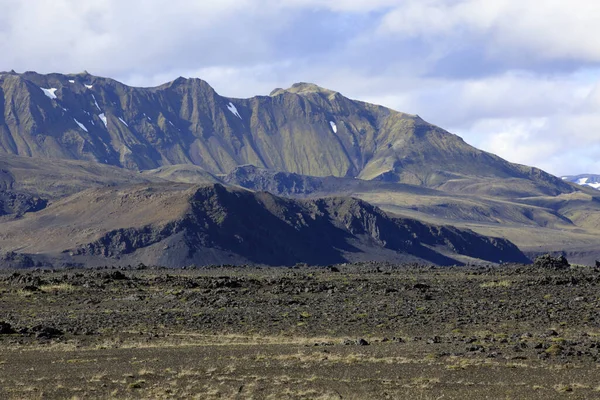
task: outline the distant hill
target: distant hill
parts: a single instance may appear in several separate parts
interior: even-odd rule
[[[90,188],[157,182],[164,182],[157,173],[142,174],[113,166],[90,162],[70,160],[33,158],[0,154],[0,190],[8,190],[46,198],[51,200],[61,198]]]
[[[137,172],[107,165],[82,161],[49,159],[43,159],[0,154],[0,217],[6,216],[19,217],[26,213],[39,211],[48,206],[51,202],[90,188],[157,182],[165,182],[160,177],[151,174],[144,176]]]
[[[319,265],[361,260],[381,260],[429,263],[441,265],[461,264],[465,261],[510,262],[529,262],[515,245],[506,240],[481,236],[470,231],[421,223],[412,219],[391,217],[368,203],[352,198],[329,198],[303,201],[281,198],[265,192],[255,193],[239,189],[228,189],[221,185],[197,186],[173,183],[86,190],[56,202],[43,210],[3,224],[0,236],[3,252],[8,253],[3,259],[11,260],[12,251],[21,254],[21,259],[33,265],[37,263],[98,265],[141,262],[178,267],[188,265],[247,263],[275,265],[291,265],[301,262]]]
[[[148,179],[156,180],[157,179],[165,180],[175,182],[197,184],[208,184],[221,182],[221,180],[216,176],[195,165],[184,164],[182,165],[176,165],[161,167],[151,170],[143,171],[142,176]]]
[[[587,186],[591,187],[595,189],[600,189],[600,175],[590,174],[580,174],[582,175],[569,176],[565,176],[561,179],[571,182],[575,183],[579,185]]]

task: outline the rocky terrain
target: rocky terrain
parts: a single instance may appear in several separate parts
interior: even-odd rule
[[[3,311],[0,327],[0,396],[4,398],[165,398],[197,396],[204,398],[285,398],[294,399],[441,398],[597,398],[600,388],[597,366],[600,359],[599,268],[570,265],[565,258],[541,257],[533,265],[473,266],[447,268],[383,263],[341,264],[318,268],[300,265],[289,268],[226,267],[170,269],[141,265],[84,269],[0,270],[0,307]]]

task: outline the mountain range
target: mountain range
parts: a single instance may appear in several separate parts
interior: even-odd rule
[[[233,99],[220,96],[203,80],[180,78],[155,88],[133,88],[112,80],[84,74],[72,75],[42,75],[31,73],[1,73],[0,85],[4,114],[0,120],[0,152],[40,158],[87,160],[134,170],[147,170],[171,165],[194,164],[213,174],[226,174],[239,165],[250,164],[262,168],[321,177],[330,176],[399,182],[434,187],[466,177],[522,179],[544,194],[557,194],[573,190],[558,179],[537,169],[513,164],[468,145],[459,137],[425,122],[420,117],[349,99],[336,92],[305,83],[299,83],[286,90],[276,89],[268,96],[259,96],[249,99]]]
[[[538,253],[553,250],[568,253],[586,261],[596,257],[599,204],[597,192],[556,177],[536,168],[514,164],[468,145],[461,138],[411,115],[344,97],[339,93],[305,82],[248,99],[224,98],[202,80],[180,78],[155,88],[137,88],[86,73],[70,75],[0,72],[0,246],[5,262],[99,264],[114,260],[172,265],[223,263],[255,263],[287,265],[299,262],[321,264],[368,259],[427,262],[444,265],[465,262],[522,261]]]
[[[561,179],[571,182],[575,183],[579,185],[588,186],[600,190],[600,175],[590,174],[579,174],[581,175],[569,176],[565,176]]]

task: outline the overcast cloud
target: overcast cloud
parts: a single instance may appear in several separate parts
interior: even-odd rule
[[[52,0],[0,0],[0,70],[71,73],[84,70],[133,85],[154,86],[181,76],[203,78],[224,96],[243,97],[269,93],[274,87],[287,87],[298,81],[310,81],[338,91],[350,97],[381,104],[419,116],[465,138],[467,142],[515,162],[537,166],[555,174],[600,173],[600,40],[600,2],[592,0],[311,0]]]

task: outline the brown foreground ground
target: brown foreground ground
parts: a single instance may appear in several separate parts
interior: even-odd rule
[[[0,399],[100,398],[297,399],[600,399],[600,270],[588,267],[548,268],[525,266],[432,268],[373,263],[325,268],[220,268],[172,270],[140,267],[123,269],[0,271]]]

